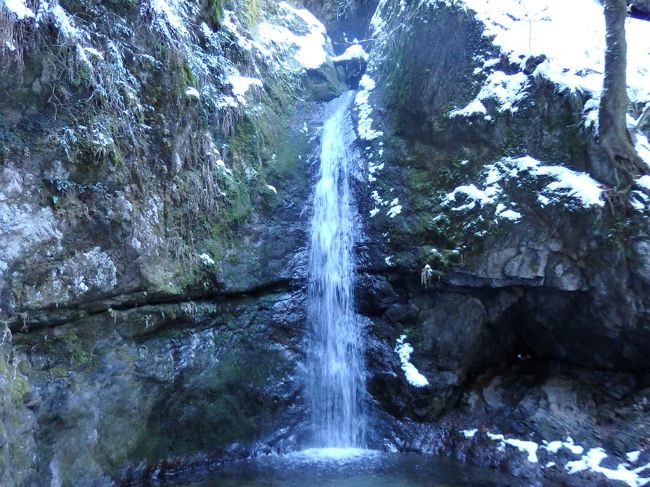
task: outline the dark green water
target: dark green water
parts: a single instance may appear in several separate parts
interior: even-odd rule
[[[469,466],[434,457],[427,457],[418,455],[392,454],[359,450],[315,450],[274,457],[267,457],[235,463],[212,473],[210,477],[199,481],[177,484],[178,487],[442,487],[468,486],[485,487],[527,486],[531,484],[498,473],[494,471]]]

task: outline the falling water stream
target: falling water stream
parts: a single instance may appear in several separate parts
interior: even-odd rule
[[[366,415],[363,407],[364,385],[363,334],[354,307],[355,271],[353,249],[356,212],[350,186],[350,173],[355,163],[353,151],[354,133],[348,109],[354,94],[348,93],[328,104],[329,114],[323,128],[319,173],[314,195],[311,228],[311,256],[308,292],[308,318],[311,332],[307,358],[308,373],[306,387],[311,416],[312,435],[306,450],[283,455],[255,458],[226,465],[207,476],[189,475],[171,485],[186,487],[238,486],[255,487],[450,487],[470,485],[480,487],[522,486],[527,484],[491,471],[430,457],[389,453],[366,449]]]
[[[310,278],[308,292],[308,319],[312,334],[307,356],[308,379],[307,388],[313,428],[313,447],[363,447],[365,432],[365,422],[362,404],[362,395],[364,388],[364,374],[362,336],[354,308],[354,291],[355,271],[353,250],[354,238],[354,208],[350,185],[350,171],[353,160],[351,149],[354,135],[348,109],[353,95],[350,91],[330,104],[332,110],[323,127],[318,181],[315,188],[311,234]]]

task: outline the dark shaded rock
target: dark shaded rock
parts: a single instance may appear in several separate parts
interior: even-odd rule
[[[579,266],[572,260],[564,254],[554,253],[550,257],[546,269],[545,282],[549,287],[553,287],[565,291],[573,291],[584,290],[586,283],[583,273]]]
[[[402,6],[385,1],[380,4],[381,32],[377,32],[367,71],[376,86],[368,95],[373,130],[383,133],[375,139],[362,141],[371,171],[367,186],[356,188],[362,213],[381,210],[366,221],[364,241],[371,242],[360,256],[364,267],[384,276],[379,282],[362,275],[359,285],[360,311],[372,317],[369,390],[379,409],[376,425],[383,445],[398,450],[440,454],[512,473],[540,485],[548,481],[570,486],[609,484],[602,475],[584,472],[568,476],[566,464],[581,458],[564,447],[554,455],[539,446],[537,463],[529,461],[521,442],[565,441],[570,436],[587,450],[601,447],[609,454],[605,465],[615,469],[626,461],[626,452],[647,450],[648,413],[645,398],[650,348],[647,257],[648,219],[607,190],[612,173],[581,128],[585,96],[563,92],[543,77],[531,75],[544,58],[530,58],[514,64],[487,39],[471,11],[439,2]],[[491,163],[523,155],[578,171],[587,171],[603,184],[603,206],[578,204],[575,200],[537,199],[550,179],[533,180],[524,172],[487,184]],[[483,100],[486,112],[471,116],[450,116],[452,109],[466,107],[481,91],[485,60],[507,75],[521,73],[529,92],[513,111],[501,110],[494,100]],[[420,389],[408,383],[394,352],[395,340],[404,333],[414,350],[410,361],[430,384]],[[473,186],[483,197],[448,200],[456,188]],[[496,205],[505,201],[520,215],[511,220],[500,219]],[[382,207],[397,198],[401,211],[391,217]],[[421,286],[420,273],[427,264],[432,271],[432,281]],[[475,429],[477,433],[466,437],[462,431]]]
[[[344,78],[337,67],[330,61],[317,69],[308,69],[305,88],[308,98],[314,101],[324,102],[329,101],[337,97],[348,89],[346,85],[340,78]]]
[[[630,5],[631,3],[632,13],[641,16],[641,18],[650,19],[650,1],[646,0],[631,0]]]
[[[366,70],[367,60],[360,57],[356,57],[354,58],[334,61],[335,65],[340,66],[345,74],[345,81],[348,87],[352,89],[357,89],[359,85],[359,82]]]
[[[371,316],[378,313],[382,313],[393,303],[397,302],[399,298],[398,295],[383,276],[381,276],[364,273],[358,276],[356,294],[357,307],[360,313]]]

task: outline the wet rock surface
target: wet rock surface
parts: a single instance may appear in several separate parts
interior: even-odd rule
[[[260,45],[259,28],[287,29],[294,37],[308,34],[309,24],[288,7],[235,1],[216,4],[218,16],[192,1],[179,8],[192,31],[176,31],[169,18],[126,2],[60,2],[83,33],[68,39],[52,19],[12,69],[0,81],[0,197],[0,480],[3,485],[134,485],[237,458],[292,450],[305,438],[303,398],[308,209],[324,102],[359,81],[365,62],[348,70],[327,61],[317,69],[297,66],[295,45]],[[357,168],[353,182],[363,230],[356,248],[358,263],[357,306],[367,337],[367,381],[371,447],[441,455],[505,471],[538,484],[546,480],[565,485],[609,485],[601,474],[582,471],[569,475],[567,465],[599,447],[609,454],[602,467],[640,469],[650,461],[650,231],[646,214],[619,203],[580,129],[586,96],[559,91],[549,80],[532,75],[542,57],[515,66],[493,46],[470,11],[442,2],[379,2],[381,34],[369,42],[366,30],[378,2],[335,3],[308,2],[328,25],[338,54],[357,36],[371,54],[354,109],[360,136],[357,149],[365,153],[367,168]],[[524,154],[601,177],[604,205],[587,207],[567,195],[540,206],[539,195],[552,181],[522,172],[500,179],[513,221],[499,217],[504,209],[463,196],[450,207],[448,195],[461,185],[488,185],[484,164]],[[516,111],[501,110],[496,100],[484,100],[485,114],[451,118],[449,111],[467,106],[481,88],[472,75],[487,62],[509,76],[522,74],[529,86]],[[414,348],[410,361],[429,382],[422,388],[408,383],[395,347],[403,335]],[[582,450],[548,445],[571,438]],[[42,58],[33,55],[35,47],[55,50]],[[88,18],[98,19],[98,33],[90,31]],[[432,274],[423,282],[421,272],[428,264]],[[537,461],[531,461],[530,444],[536,444]],[[121,117],[136,131],[126,134]]]
[[[5,32],[16,51],[3,51],[0,99],[0,485],[115,485],[120,478],[148,478],[161,462],[178,469],[250,453],[257,439],[270,437],[266,444],[294,447],[304,409],[301,396],[307,267],[306,226],[323,102],[347,89],[329,56],[334,54],[322,27],[309,12],[275,2],[107,2],[63,2],[45,6],[39,25],[31,16],[20,21],[2,9],[2,20],[18,30]],[[311,35],[322,64],[302,54],[300,40]],[[274,32],[284,35],[282,42],[270,40]]]
[[[483,35],[470,9],[421,5],[403,9],[382,1],[374,20],[376,40],[367,69],[373,83],[370,99],[373,134],[362,142],[369,166],[368,182],[357,190],[368,229],[358,250],[362,270],[357,297],[360,311],[370,317],[369,384],[372,405],[382,411],[377,418],[378,441],[390,449],[438,454],[502,470],[538,483],[545,479],[565,485],[617,485],[613,478],[575,467],[591,449],[602,448],[606,455],[602,468],[639,470],[629,475],[647,476],[648,418],[647,400],[650,344],[644,250],[648,237],[647,216],[610,202],[586,208],[569,201],[543,205],[536,202],[538,188],[523,179],[509,179],[502,186],[517,213],[500,220],[487,183],[485,193],[448,203],[456,188],[472,184],[479,193],[482,167],[500,158],[527,154],[544,161],[557,161],[577,171],[592,171],[598,177],[596,165],[590,158],[589,144],[578,131],[583,104],[579,94],[562,92],[542,77],[528,78],[528,93],[515,110],[494,110],[485,99],[485,112],[472,116],[450,116],[451,107],[465,107],[478,90],[468,81],[486,59],[510,75],[529,75],[543,59],[528,66],[512,66]],[[414,349],[410,361],[429,382],[422,388],[409,383],[394,347],[403,334]],[[543,445],[570,437],[584,448],[577,454],[563,448],[553,454]],[[421,49],[438,39],[445,49]],[[631,462],[626,455],[637,450],[643,458]],[[536,462],[525,450],[535,444]],[[360,127],[366,116],[362,106],[358,112]],[[388,210],[400,204],[397,214]]]

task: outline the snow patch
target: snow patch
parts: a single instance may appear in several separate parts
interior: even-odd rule
[[[460,431],[463,435],[465,438],[470,439],[474,437],[478,431],[478,429],[469,429],[467,430],[462,430]]]
[[[359,111],[358,118],[358,132],[361,139],[368,141],[374,140],[383,135],[383,132],[374,130],[372,129],[373,119],[371,118],[372,108],[369,102],[369,95],[376,87],[375,81],[364,73],[359,83],[360,91],[358,91],[355,97],[355,103]]]
[[[538,197],[538,203],[543,206],[553,203],[559,203],[561,198],[570,198],[581,206],[586,208],[594,206],[603,207],[605,203],[603,197],[603,187],[586,173],[573,171],[563,166],[545,165],[529,156],[517,158],[505,158],[493,164],[486,165],[481,176],[484,188],[482,189],[473,184],[459,186],[445,197],[444,204],[456,203],[460,195],[464,196],[464,204],[452,208],[453,211],[467,211],[479,207],[496,204],[507,182],[514,179],[521,179],[526,176],[530,176],[536,179],[542,177],[548,178],[552,180],[541,188]],[[522,215],[500,203],[497,207],[496,216],[514,221],[521,219]]]
[[[564,448],[568,450],[572,453],[576,455],[581,455],[585,449],[582,446],[576,445],[571,437],[567,437],[566,441],[557,441],[559,440],[549,442],[545,441],[543,443],[542,448],[554,454],[558,453],[560,449]]]
[[[360,44],[353,44],[352,46],[348,47],[344,53],[339,56],[333,57],[332,60],[334,62],[343,62],[347,61],[358,60],[367,61],[369,56],[367,52],[363,48]]]
[[[196,88],[192,87],[188,87],[185,93],[187,97],[198,99],[200,98],[200,94],[198,90]]]
[[[637,153],[646,164],[650,166],[650,142],[646,136],[640,133],[636,133],[636,139],[635,148]]]
[[[469,116],[479,114],[483,114],[487,120],[491,119],[483,102],[491,99],[496,101],[498,105],[497,110],[501,112],[509,111],[515,113],[518,109],[516,105],[528,95],[527,88],[529,87],[528,78],[524,73],[518,73],[509,75],[501,71],[495,71],[489,75],[477,97],[464,108],[451,111],[449,114],[450,118],[461,116]]]
[[[27,7],[24,0],[4,0],[4,6],[7,10],[15,15],[18,20],[22,20],[26,18],[32,18],[35,16],[33,11]]]
[[[392,219],[393,218],[401,213],[402,207],[401,205],[397,205],[393,206],[388,210],[387,215],[388,216]]]
[[[187,36],[188,32],[184,22],[180,15],[180,7],[177,0],[150,0],[148,2],[154,26],[168,39],[181,38]]]
[[[640,456],[641,452],[642,451],[636,450],[638,451],[634,451],[626,453],[626,458],[632,463],[633,463],[637,462]]]
[[[499,204],[498,206],[497,204],[496,215],[499,219],[500,218],[515,222],[521,220],[522,216],[520,213],[515,211],[511,209],[507,209],[505,205]]]
[[[199,255],[199,258],[203,264],[207,266],[211,266],[215,264],[215,262],[208,254],[204,253],[203,253]]]
[[[232,85],[233,93],[236,98],[242,105],[246,104],[245,95],[251,87],[257,87],[261,88],[263,85],[260,79],[254,78],[237,75],[230,75],[228,79],[229,84]]]
[[[529,462],[536,463],[538,462],[537,452],[539,445],[535,442],[516,439],[506,439],[502,434],[493,434],[488,432],[487,435],[491,440],[500,442],[499,448],[502,449],[507,445],[512,446],[525,453],[529,456],[527,458]]]
[[[410,357],[414,350],[410,344],[406,340],[406,335],[401,335],[397,340],[395,350],[399,357],[401,362],[401,367],[405,374],[406,380],[412,385],[416,387],[424,387],[430,384],[428,381],[417,369],[410,361]]]
[[[453,192],[448,194],[446,198],[448,202],[455,202],[458,195],[461,194],[465,195],[469,201],[466,204],[452,209],[455,211],[461,211],[475,209],[477,202],[481,207],[495,202],[495,198],[500,192],[500,188],[495,186],[489,186],[484,190],[479,189],[473,184],[456,187]]]
[[[482,115],[486,115],[487,111],[481,100],[477,98],[470,102],[465,108],[459,109],[454,110],[449,113],[449,118],[460,117],[465,117],[475,115],[477,114]]]
[[[558,440],[549,442],[545,440],[541,446],[534,442],[517,439],[507,439],[504,435],[487,432],[487,436],[490,440],[498,442],[498,447],[501,451],[507,446],[512,446],[523,452],[527,453],[527,460],[533,463],[538,463],[538,450],[543,449],[552,454],[556,454],[563,448],[568,450],[575,455],[582,455],[580,459],[567,462],[565,468],[569,475],[585,471],[602,474],[609,479],[623,482],[630,487],[640,487],[650,483],[650,477],[641,477],[643,473],[650,470],[650,463],[633,469],[627,464],[620,463],[615,469],[600,466],[608,456],[602,448],[593,448],[583,455],[584,448],[575,444],[573,439],[569,437],[564,441]],[[634,451],[626,454],[628,461],[634,463],[639,459],[641,451]],[[465,438],[472,439],[478,430],[459,430]],[[543,466],[549,468],[556,466],[556,461],[549,461]]]
[[[579,460],[568,462],[565,467],[569,474],[573,474],[584,471],[600,473],[611,480],[617,480],[625,483],[631,487],[639,487],[650,483],[650,477],[641,477],[640,474],[644,471],[650,469],[650,464],[634,469],[630,470],[623,464],[619,464],[615,470],[601,466],[602,461],[608,457],[608,456],[602,448],[592,448]]]
[[[274,44],[283,46],[292,45],[296,50],[293,57],[303,67],[307,69],[316,69],[326,62],[328,57],[326,47],[329,42],[325,28],[308,10],[295,8],[283,1],[277,5],[288,13],[289,17],[301,19],[306,25],[308,33],[302,36],[296,35],[286,27],[264,22],[259,26],[258,30],[265,54],[271,55],[269,48]]]
[[[644,189],[648,190],[650,191],[650,175],[646,175],[636,179],[636,184]]]
[[[535,75],[542,76],[556,83],[561,89],[578,90],[599,96],[602,89],[604,68],[605,36],[605,25],[602,5],[594,0],[541,0],[524,2],[520,0],[501,0],[497,2],[487,2],[483,0],[463,0],[464,4],[476,12],[476,18],[486,25],[485,35],[493,38],[493,42],[505,52],[511,63],[523,66],[530,57],[544,56],[545,60],[536,68]],[[632,102],[650,101],[650,86],[646,80],[650,72],[650,39],[647,22],[628,17],[626,27],[627,43],[634,48],[628,51],[628,91]]]
[[[79,34],[73,20],[72,20],[61,6],[57,4],[51,9],[51,13],[53,17],[55,25],[58,29],[61,36],[68,39],[77,38]]]

